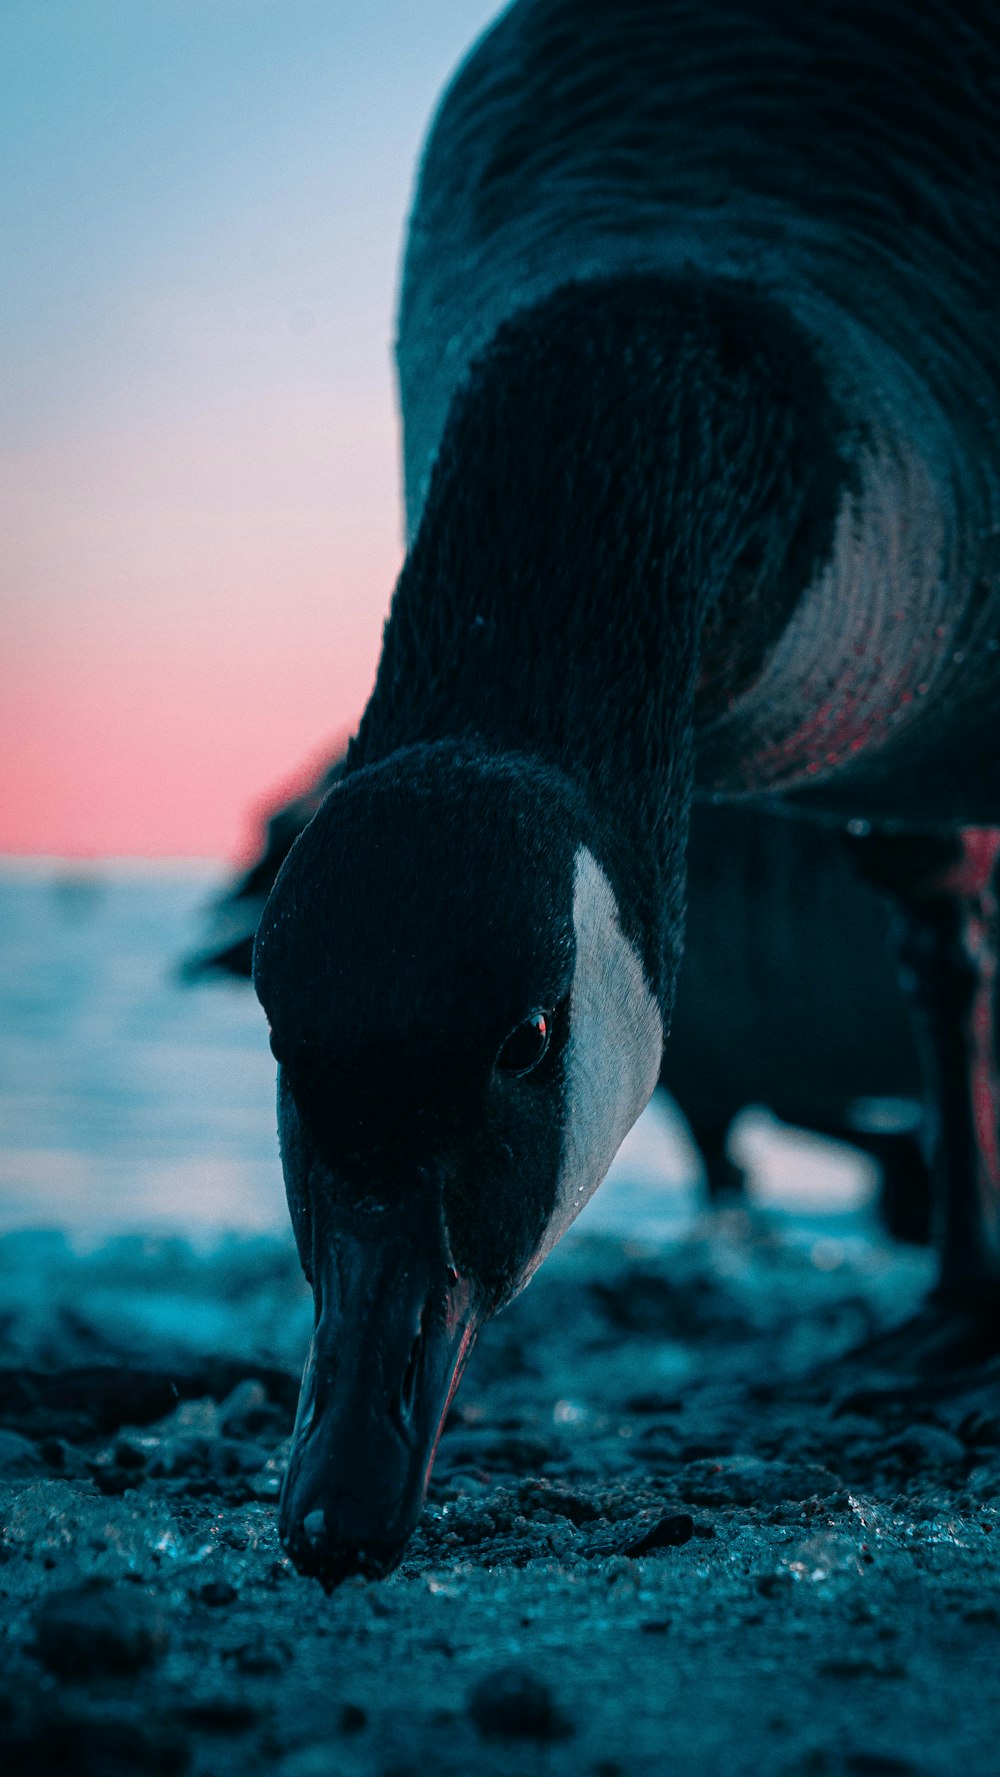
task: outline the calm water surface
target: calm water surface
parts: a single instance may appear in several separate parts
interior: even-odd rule
[[[0,865],[0,1230],[54,1226],[86,1239],[129,1230],[210,1235],[228,1229],[249,1233],[285,1232],[288,1225],[275,1136],[274,1067],[258,1005],[248,987],[222,979],[193,987],[179,982],[177,963],[198,941],[200,915],[222,875],[222,868],[102,865],[81,874],[46,862]],[[699,1168],[679,1119],[657,1102],[640,1121],[579,1226],[659,1238],[683,1225],[698,1204]],[[856,1224],[871,1193],[872,1174],[848,1149],[795,1136],[759,1115],[745,1118],[737,1138],[738,1156],[751,1166],[756,1197],[779,1209]]]

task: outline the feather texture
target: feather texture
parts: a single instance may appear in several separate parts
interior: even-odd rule
[[[731,684],[723,662],[714,677],[732,696],[725,711],[710,696],[699,711],[699,785],[716,793],[781,792],[839,813],[968,821],[996,819],[1000,753],[993,711],[1000,688],[1000,19],[992,4],[823,3],[802,7],[751,0],[725,5],[518,0],[476,46],[443,101],[424,156],[405,260],[399,338],[409,529],[416,536],[453,397],[498,326],[564,283],[641,269],[750,282],[809,334],[829,391],[853,436],[854,486],[842,503],[833,562],[811,587],[755,684]]]

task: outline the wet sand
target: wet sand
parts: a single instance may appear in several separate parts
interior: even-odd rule
[[[927,1259],[872,1245],[782,1240],[767,1222],[734,1215],[653,1252],[600,1236],[568,1243],[482,1338],[444,1434],[424,1519],[399,1571],[384,1582],[350,1581],[331,1597],[293,1572],[276,1541],[275,1509],[309,1308],[287,1244],[235,1243],[212,1257],[128,1242],[81,1261],[57,1247],[3,1243],[1,1420],[0,1741],[6,1771],[108,1777],[134,1772],[279,1773],[284,1777],[426,1773],[669,1773],[938,1774],[997,1770],[995,1704],[1000,1635],[1000,1410],[995,1362],[971,1362],[932,1384],[893,1352],[859,1362],[843,1353],[914,1311],[927,1280]]]

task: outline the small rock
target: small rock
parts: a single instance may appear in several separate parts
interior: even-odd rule
[[[545,1541],[552,1554],[558,1559],[563,1559],[573,1551],[579,1540],[579,1534],[570,1522],[562,1520],[545,1532]]]
[[[282,1479],[281,1473],[275,1471],[268,1463],[260,1473],[252,1477],[249,1483],[251,1493],[254,1498],[261,1500],[270,1500],[277,1499],[281,1491]]]
[[[33,1476],[44,1472],[47,1465],[44,1457],[36,1444],[31,1440],[14,1431],[0,1430],[0,1474],[12,1477]]]
[[[995,1498],[1000,1492],[1000,1468],[987,1465],[979,1465],[972,1470],[966,1479],[965,1485],[967,1492],[977,1500],[989,1500]]]
[[[681,1398],[656,1390],[651,1390],[629,1396],[624,1403],[624,1409],[627,1414],[643,1415],[678,1414],[683,1411],[684,1403]]]
[[[917,1467],[922,1465],[947,1466],[963,1461],[967,1452],[961,1441],[951,1433],[939,1427],[915,1422],[887,1442],[885,1452],[897,1455],[909,1466]]]
[[[254,1498],[265,1500],[276,1498],[280,1492],[283,1479],[287,1467],[292,1440],[286,1439],[268,1458],[262,1470],[251,1478],[249,1485]]]
[[[356,1762],[352,1752],[345,1749],[343,1741],[325,1740],[297,1748],[287,1754],[275,1768],[276,1777],[361,1777],[361,1765]],[[366,1763],[365,1772],[369,1769]]]
[[[572,1725],[555,1703],[549,1687],[529,1672],[517,1667],[508,1667],[490,1673],[476,1684],[469,1697],[469,1712],[480,1733],[488,1738],[551,1741],[565,1738],[573,1732]]]
[[[908,1675],[906,1669],[899,1661],[878,1661],[865,1656],[848,1656],[829,1658],[817,1667],[818,1676],[846,1680],[863,1678],[902,1679]]]
[[[986,1625],[996,1628],[1000,1628],[1000,1611],[995,1605],[989,1604],[974,1606],[966,1610],[963,1614],[963,1619],[966,1623],[978,1625]]]
[[[174,1478],[210,1475],[216,1466],[217,1444],[215,1438],[207,1434],[193,1432],[163,1438],[159,1451],[148,1464],[148,1472],[152,1478]]]
[[[621,1551],[626,1557],[637,1558],[657,1550],[680,1547],[687,1543],[695,1534],[694,1521],[688,1513],[665,1515],[638,1537],[626,1544]]]
[[[268,1460],[270,1453],[265,1447],[254,1441],[228,1437],[220,1443],[218,1458],[220,1467],[224,1475],[235,1475],[240,1474],[255,1475],[261,1472]]]
[[[234,1647],[224,1653],[223,1658],[245,1674],[254,1676],[278,1673],[292,1659],[292,1650],[286,1642],[277,1637],[261,1632],[253,1638]]]
[[[908,1759],[877,1751],[852,1751],[845,1756],[844,1769],[854,1777],[919,1777],[918,1768]]]
[[[477,1452],[478,1460],[490,1470],[501,1472],[520,1473],[537,1470],[553,1459],[559,1452],[556,1444],[520,1435],[507,1435],[484,1443]]]
[[[72,1445],[58,1437],[47,1437],[39,1441],[38,1448],[48,1468],[56,1470],[62,1475],[75,1477],[85,1472],[85,1460],[80,1452]]]
[[[840,1484],[829,1470],[813,1464],[772,1461],[750,1455],[720,1456],[715,1460],[692,1461],[678,1478],[678,1490],[685,1501],[702,1505],[775,1505],[800,1501],[816,1496],[826,1496],[838,1490]]]
[[[226,1580],[217,1578],[206,1581],[199,1589],[197,1595],[201,1602],[212,1607],[222,1607],[232,1604],[238,1596],[237,1588]]]
[[[778,1598],[784,1596],[790,1589],[793,1583],[793,1577],[786,1569],[777,1571],[758,1574],[754,1579],[755,1590],[763,1597],[770,1598]]]
[[[220,1410],[215,1401],[208,1397],[181,1401],[172,1412],[158,1423],[156,1430],[162,1437],[188,1436],[212,1439],[218,1436],[220,1431]]]
[[[70,1712],[52,1703],[36,1709],[30,1717],[12,1725],[2,1744],[5,1777],[134,1777],[173,1777],[185,1769],[190,1759],[190,1746],[174,1722],[152,1719],[115,1718],[102,1709],[99,1714]]]
[[[144,1471],[121,1467],[111,1462],[96,1462],[88,1465],[90,1475],[99,1492],[108,1497],[118,1497],[126,1491],[140,1485],[144,1477]]]
[[[563,1483],[540,1478],[534,1478],[521,1484],[520,1494],[526,1508],[532,1506],[565,1518],[578,1527],[592,1522],[601,1516],[601,1508],[591,1497]]]
[[[356,1704],[348,1702],[343,1705],[340,1712],[339,1725],[341,1733],[347,1735],[353,1735],[363,1730],[367,1725],[368,1718],[365,1710]]]
[[[50,1670],[62,1677],[73,1678],[100,1672],[133,1672],[156,1662],[168,1644],[165,1624],[155,1605],[138,1590],[103,1586],[69,1588],[51,1593],[38,1608],[35,1619],[37,1657]]]
[[[966,1415],[959,1428],[960,1435],[967,1444],[985,1446],[1000,1446],[1000,1414],[978,1409]]]
[[[145,1467],[149,1452],[138,1439],[126,1435],[119,1436],[114,1448],[114,1462],[122,1468],[141,1469]]]
[[[259,1431],[271,1416],[267,1390],[259,1380],[245,1377],[218,1406],[218,1422],[223,1432],[230,1435],[245,1436],[249,1433]]]
[[[215,1692],[190,1698],[178,1709],[179,1716],[188,1726],[220,1734],[241,1733],[252,1727],[258,1718],[258,1710],[248,1699],[241,1696]]]

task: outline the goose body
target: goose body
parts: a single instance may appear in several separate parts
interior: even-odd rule
[[[344,772],[282,866],[257,933],[254,971],[279,1063],[279,1126],[292,1221],[316,1299],[316,1329],[281,1513],[293,1557],[325,1581],[391,1566],[415,1521],[441,1421],[480,1322],[520,1288],[596,1186],[658,1079],[682,950],[687,826],[692,797],[778,797],[793,810],[844,820],[956,830],[1000,822],[1000,584],[993,575],[1000,510],[1000,364],[996,331],[999,47],[989,7],[786,5],[583,4],[583,0],[517,0],[474,50],[443,102],[423,161],[405,261],[399,336],[409,547],[384,638],[378,678]],[[983,989],[955,1019],[975,1053],[975,1166],[989,1185],[991,877],[998,844],[932,837],[906,857],[923,872],[915,905],[943,960],[960,950]],[[979,1249],[992,1261],[994,1204]]]
[[[706,650],[698,718],[697,780],[703,793],[781,792],[809,807],[854,816],[993,823],[1000,795],[1000,398],[1000,152],[997,129],[1000,29],[993,6],[825,1],[799,8],[768,0],[703,5],[519,0],[475,47],[444,98],[426,148],[404,263],[398,355],[403,410],[407,524],[415,538],[453,395],[499,326],[571,278],[597,279],[653,269],[672,278],[747,281],[801,325],[844,422],[851,475],[838,494],[835,545],[766,639],[741,612],[742,643],[720,634]]]

